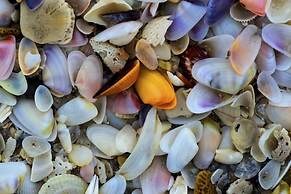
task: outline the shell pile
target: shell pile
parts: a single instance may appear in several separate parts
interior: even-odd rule
[[[291,0],[0,0],[0,194],[59,194],[63,193],[76,194],[234,194],[291,194]]]

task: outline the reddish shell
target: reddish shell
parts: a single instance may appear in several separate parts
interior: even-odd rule
[[[240,0],[240,3],[244,5],[245,7],[245,8],[254,13],[257,15],[261,16],[265,16],[265,9],[267,1],[268,0]]]

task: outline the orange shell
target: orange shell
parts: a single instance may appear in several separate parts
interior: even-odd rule
[[[265,9],[267,1],[268,0],[240,0],[240,3],[244,5],[245,7],[245,8],[259,16],[265,16]]]
[[[105,84],[98,93],[96,93],[94,97],[106,96],[119,93],[131,87],[136,81],[139,76],[140,68],[140,62],[137,60],[134,61],[134,62],[125,66],[121,71],[117,73],[109,80],[107,84]]]
[[[145,104],[149,104],[160,109],[171,109],[175,108],[177,102],[176,101],[176,97],[175,92],[173,87],[165,77],[159,72],[155,70],[153,71],[148,69],[142,66],[141,70],[140,75],[138,79],[135,84],[135,88],[138,94],[141,99]]]
[[[203,170],[199,172],[196,177],[194,190],[194,194],[215,194],[217,193],[214,184],[213,186],[210,179],[212,174],[211,172],[206,170]]]

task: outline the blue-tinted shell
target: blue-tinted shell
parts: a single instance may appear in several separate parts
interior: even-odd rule
[[[234,0],[209,0],[207,7],[206,15],[205,16],[205,20],[208,25],[212,25],[218,21],[220,19],[227,13],[229,12],[231,6],[234,2]]]
[[[26,3],[29,9],[32,9],[30,10],[35,11],[37,9],[43,4],[44,0],[26,0]]]

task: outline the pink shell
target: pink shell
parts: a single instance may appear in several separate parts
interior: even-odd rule
[[[241,2],[245,7],[245,8],[254,13],[257,15],[261,16],[265,16],[265,9],[267,1],[268,0],[240,0],[240,4]]]
[[[6,80],[11,74],[14,67],[16,54],[16,40],[14,36],[10,35],[5,38],[1,40],[0,41],[0,80]]]

